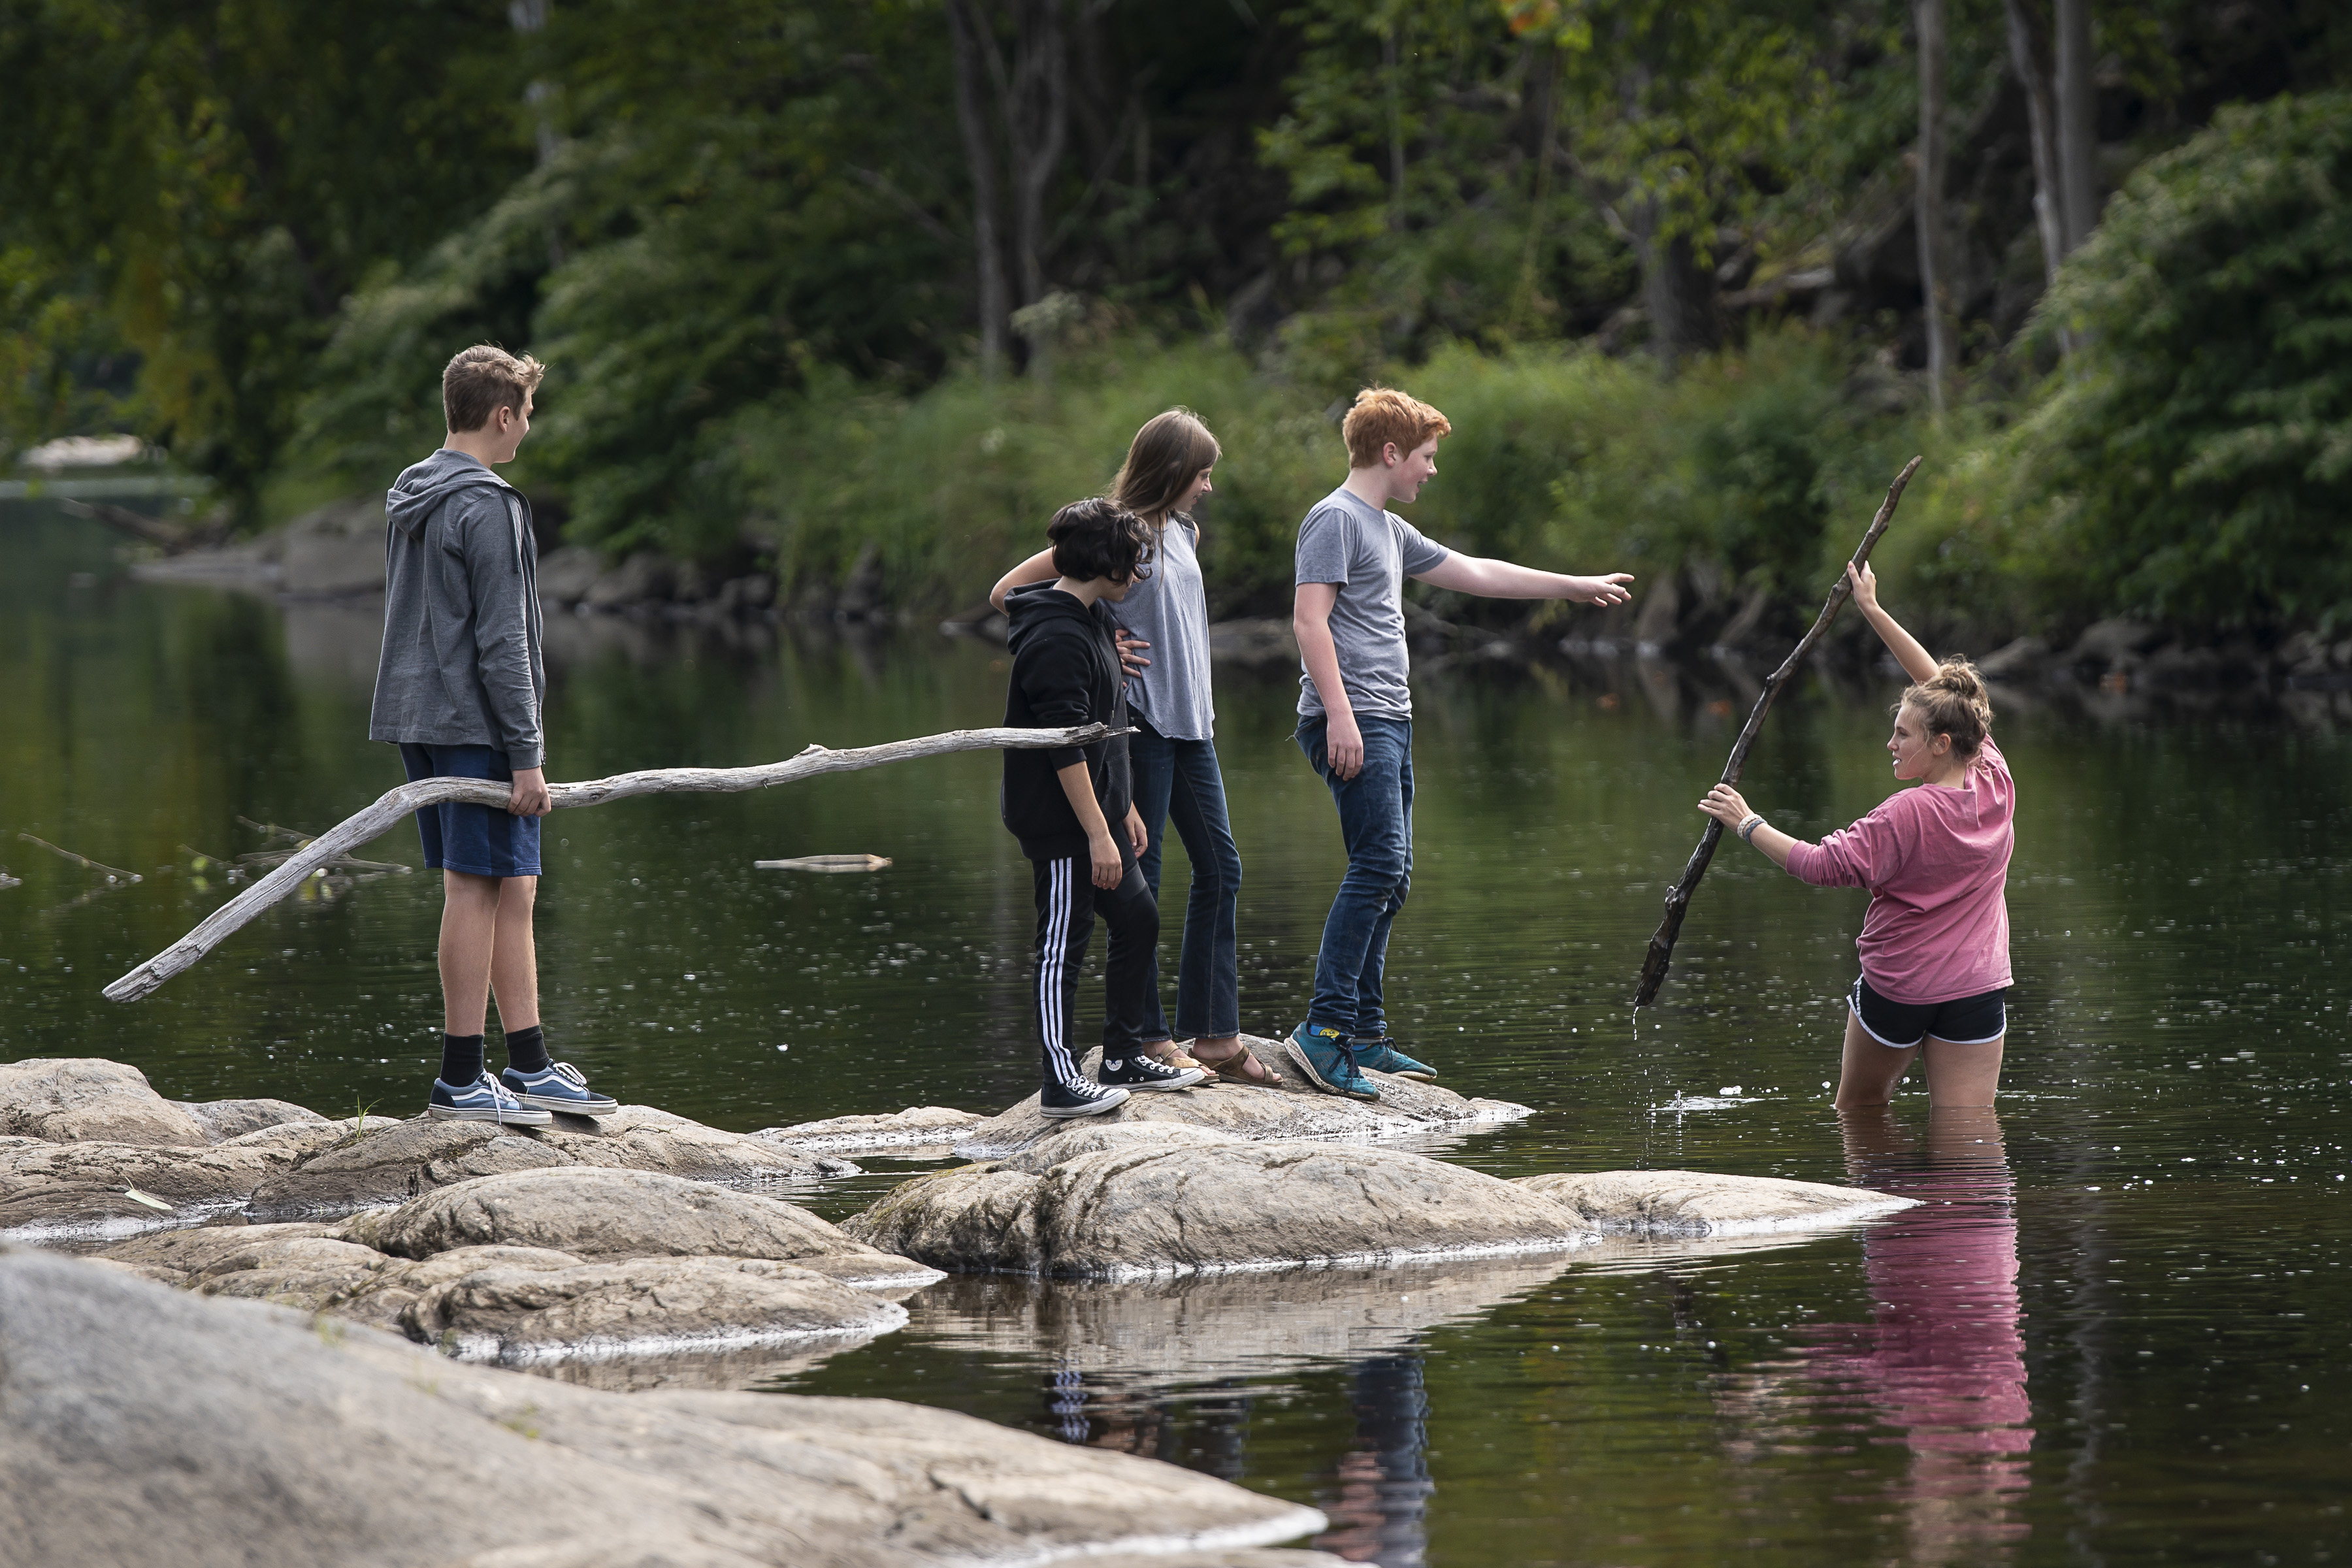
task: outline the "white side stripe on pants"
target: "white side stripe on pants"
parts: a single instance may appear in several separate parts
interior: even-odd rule
[[[1076,1088],[1081,1080],[1064,1034],[1063,1003],[1072,906],[1072,878],[1076,858],[1064,858],[1048,862],[1047,939],[1040,954],[1037,982],[1039,1014],[1045,1052],[1055,1076],[1066,1087]]]

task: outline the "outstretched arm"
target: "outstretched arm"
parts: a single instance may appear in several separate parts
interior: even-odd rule
[[[1570,575],[1539,571],[1496,559],[1474,557],[1454,552],[1416,577],[1437,587],[1486,597],[1514,599],[1563,599],[1601,605],[1625,604],[1630,598],[1631,574],[1621,573],[1593,577]]]
[[[1710,790],[1698,809],[1720,821],[1736,832],[1753,813],[1740,794],[1731,785],[1718,784]],[[1793,837],[1760,821],[1748,837],[1748,842],[1777,865],[1786,869],[1792,847],[1798,842]]]
[[[1926,681],[1937,673],[1938,663],[1877,601],[1875,574],[1866,563],[1858,570],[1849,562],[1846,572],[1856,605],[1914,684]]]

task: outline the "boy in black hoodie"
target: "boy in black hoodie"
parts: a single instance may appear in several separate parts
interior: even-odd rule
[[[1037,913],[1035,1004],[1043,1052],[1040,1105],[1046,1117],[1082,1117],[1113,1110],[1134,1090],[1179,1090],[1203,1080],[1202,1071],[1167,1067],[1146,1052],[1158,920],[1155,901],[1136,863],[1148,837],[1132,803],[1126,737],[1117,733],[1089,747],[1005,751],[1002,816],[1032,862]],[[1057,580],[1016,589],[1006,601],[1013,665],[1004,723],[1013,727],[1055,728],[1103,722],[1116,731],[1128,728],[1123,674],[1114,640],[1114,624],[1100,601],[1118,601],[1143,571],[1150,536],[1139,518],[1105,499],[1089,499],[1061,509],[1047,528]],[[1100,1083],[1083,1077],[1072,1050],[1076,983],[1098,911],[1111,930]]]

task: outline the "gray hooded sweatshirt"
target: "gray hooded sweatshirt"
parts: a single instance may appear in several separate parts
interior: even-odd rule
[[[372,741],[442,745],[487,745],[503,752],[511,770],[536,768],[544,764],[542,625],[536,584],[536,549],[526,500],[479,460],[445,447],[404,472],[387,494],[385,626],[370,730]]]

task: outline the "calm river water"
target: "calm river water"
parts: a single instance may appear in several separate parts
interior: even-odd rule
[[[1652,1165],[1869,1184],[1928,1200],[1864,1232],[1745,1248],[1617,1249],[1601,1258],[1111,1288],[958,1279],[914,1297],[906,1331],[760,1378],[760,1386],[915,1398],[1068,1440],[1155,1455],[1323,1509],[1328,1551],[1385,1564],[2312,1563],[2352,1552],[2351,1203],[2345,738],[2270,719],[2163,726],[2015,704],[1999,725],[2021,789],[2010,1065],[1997,1117],[1934,1119],[1915,1093],[1882,1122],[1841,1128],[1827,1102],[1862,895],[1808,890],[1732,844],[1698,895],[1663,1004],[1634,1025],[1626,1005],[1643,949],[1745,703],[1728,680],[1627,667],[1615,678],[1490,666],[1421,680],[1417,880],[1391,955],[1404,1040],[1459,1089],[1529,1103],[1538,1114],[1445,1151],[1497,1173]],[[283,1096],[330,1112],[418,1110],[437,1053],[434,879],[390,874],[279,909],[143,1004],[108,1005],[98,989],[225,899],[190,858],[260,847],[239,817],[321,830],[400,779],[395,756],[364,740],[375,615],[128,582],[96,529],[16,502],[0,507],[0,861],[23,885],[0,891],[0,1058],[93,1054],[137,1063],[169,1097]],[[611,1092],[738,1130],[925,1103],[995,1110],[1034,1082],[1023,982],[1030,882],[994,816],[996,757],[980,753],[732,797],[634,801],[552,817],[540,929],[551,1043]],[[684,763],[729,766],[986,722],[1003,711],[998,649],[919,634],[867,645],[564,620],[554,628],[551,773],[563,779]],[[1275,1035],[1297,1020],[1339,857],[1329,805],[1288,739],[1289,681],[1220,672],[1220,739],[1244,858],[1244,1026]],[[1890,787],[1879,746],[1889,685],[1841,694],[1815,686],[1777,711],[1748,772],[1750,798],[1806,837],[1860,816]],[[880,875],[815,877],[753,870],[752,859],[832,851],[890,856]],[[911,1166],[874,1160],[814,1202],[837,1218]],[[119,888],[17,837],[26,832],[144,878]],[[369,853],[417,864],[405,828]]]

